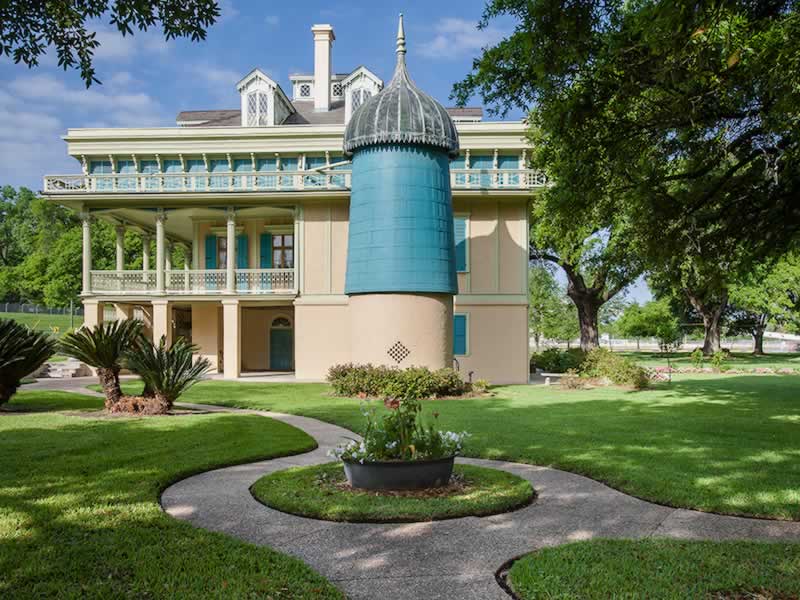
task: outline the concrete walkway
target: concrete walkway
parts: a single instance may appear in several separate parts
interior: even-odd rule
[[[509,598],[495,581],[494,572],[507,560],[539,548],[598,537],[613,538],[665,537],[686,539],[791,541],[800,543],[800,523],[732,517],[665,507],[639,500],[585,477],[553,469],[523,464],[473,459],[459,459],[460,463],[499,468],[530,480],[540,496],[533,505],[514,512],[482,518],[471,517],[427,523],[397,524],[335,523],[293,516],[267,508],[252,497],[248,488],[263,475],[297,465],[308,465],[331,461],[326,452],[354,433],[308,417],[180,403],[182,407],[218,412],[239,412],[257,414],[283,421],[307,432],[316,439],[320,448],[305,454],[215,470],[182,480],[166,489],[160,500],[165,511],[173,517],[259,545],[267,546],[297,557],[329,579],[352,599],[460,599],[501,600]],[[95,381],[94,377],[68,380],[42,380],[24,387],[90,393],[84,386]]]

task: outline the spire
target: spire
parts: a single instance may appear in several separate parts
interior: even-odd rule
[[[397,36],[397,47],[396,52],[398,55],[398,60],[406,54],[405,34],[404,32],[403,15],[401,12],[399,15],[399,20]]]

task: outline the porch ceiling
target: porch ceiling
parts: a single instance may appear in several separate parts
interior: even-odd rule
[[[167,238],[176,241],[191,243],[194,232],[194,225],[196,221],[224,220],[227,212],[224,207],[215,208],[207,207],[202,208],[194,207],[183,209],[165,209],[167,216],[164,226]],[[93,210],[92,214],[103,220],[116,224],[123,224],[131,229],[151,233],[155,233],[156,210],[147,208],[115,208]],[[295,213],[291,207],[264,206],[236,208],[237,220],[277,217],[290,217]]]

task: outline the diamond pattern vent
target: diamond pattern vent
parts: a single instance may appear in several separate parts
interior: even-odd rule
[[[388,349],[387,353],[398,365],[410,355],[410,350],[404,345],[399,341],[394,344]]]

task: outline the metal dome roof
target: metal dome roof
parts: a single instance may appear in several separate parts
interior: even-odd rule
[[[451,157],[457,156],[459,151],[458,133],[450,116],[442,105],[415,85],[408,74],[405,61],[406,48],[402,13],[398,25],[397,48],[397,64],[391,81],[383,90],[368,100],[355,111],[347,125],[344,137],[344,152],[350,156],[354,150],[371,145],[396,143],[429,145],[446,150]]]

